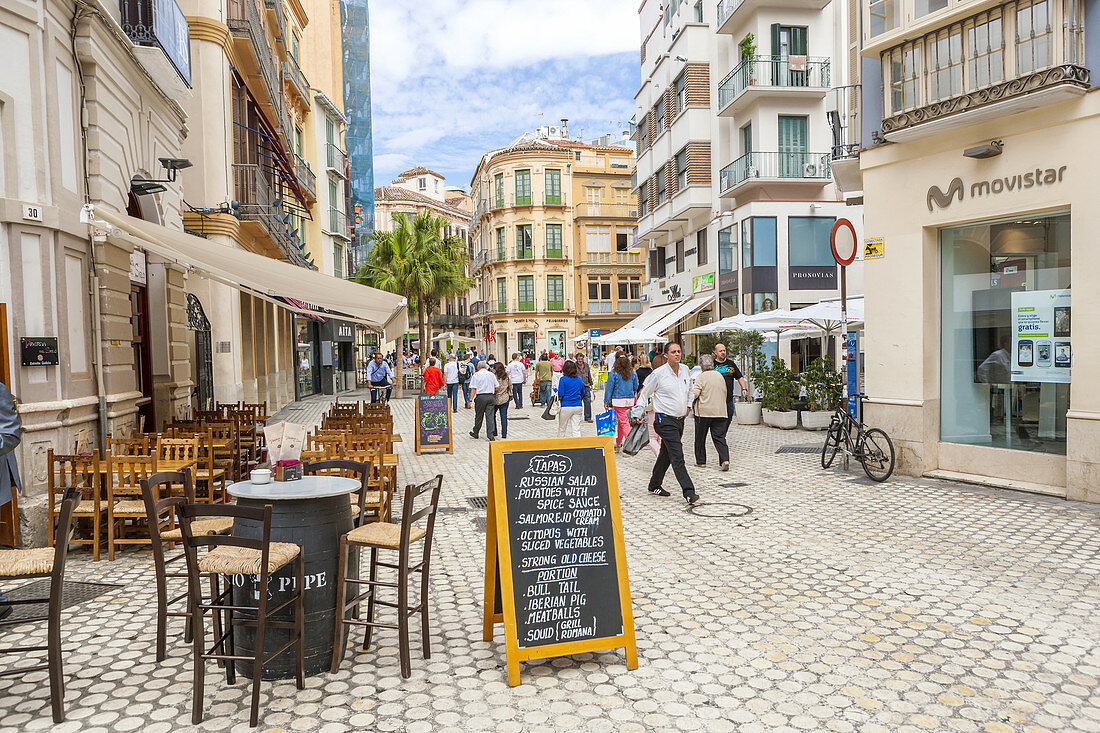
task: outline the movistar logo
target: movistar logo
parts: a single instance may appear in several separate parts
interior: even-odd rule
[[[959,201],[962,201],[964,192],[964,185],[961,178],[955,177],[951,182],[946,192],[941,191],[939,187],[934,185],[929,188],[927,194],[927,205],[930,212],[933,212],[933,201],[941,208],[946,208],[957,195]]]

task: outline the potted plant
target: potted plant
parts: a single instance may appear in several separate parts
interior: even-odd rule
[[[763,420],[766,425],[782,429],[794,429],[798,423],[798,413],[792,409],[794,401],[798,394],[793,373],[779,356],[773,356],[770,365],[761,370],[761,381]]]
[[[842,392],[840,374],[834,370],[831,360],[824,358],[818,358],[813,361],[801,376],[801,381],[806,391],[808,409],[802,410],[800,414],[802,428],[808,430],[826,430],[831,422],[833,412],[839,403]]]
[[[753,33],[749,33],[739,42],[739,49],[741,64],[746,67],[744,72],[749,85],[755,85],[755,65],[753,61],[756,55],[757,47],[754,40],[755,37]]]
[[[739,364],[742,371],[750,381],[749,388],[750,397],[745,401],[735,402],[735,416],[738,424],[745,425],[751,425],[760,424],[762,418],[761,403],[753,399],[751,395],[760,386],[757,382],[756,376],[760,369],[763,356],[760,348],[764,341],[762,334],[754,331],[736,331],[727,340],[728,346],[733,357]]]

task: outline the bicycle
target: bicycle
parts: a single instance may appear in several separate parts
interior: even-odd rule
[[[850,416],[842,404],[836,410],[831,421],[821,453],[821,463],[823,468],[828,469],[843,445],[845,455],[858,459],[869,477],[876,482],[885,482],[892,474],[895,467],[895,451],[891,440],[885,431],[878,428],[867,428],[861,421]],[[858,412],[862,416],[862,403],[867,395],[861,393],[856,395],[859,407]]]

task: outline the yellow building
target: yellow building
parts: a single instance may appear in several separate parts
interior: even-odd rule
[[[588,333],[587,328],[616,328],[640,310],[640,256],[626,252],[633,223],[629,201],[633,158],[630,148],[607,145],[591,145],[570,139],[565,128],[545,127],[510,146],[487,153],[480,162],[470,185],[475,207],[470,239],[474,242],[474,275],[478,281],[478,299],[471,310],[487,350],[503,359],[516,350],[538,353],[542,351],[573,352],[577,337]],[[618,302],[620,276],[627,296]],[[636,273],[638,288],[631,290],[630,273]]]

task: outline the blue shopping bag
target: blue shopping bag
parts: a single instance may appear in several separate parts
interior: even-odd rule
[[[616,432],[616,419],[614,410],[610,410],[596,415],[596,427],[597,435],[604,436],[614,436]]]

